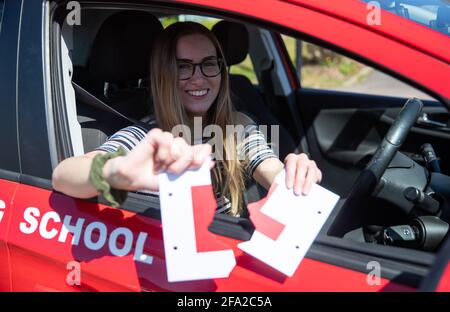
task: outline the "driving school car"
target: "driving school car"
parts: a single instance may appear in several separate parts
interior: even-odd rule
[[[0,137],[3,147],[0,158],[0,291],[377,291],[450,290],[448,222],[450,214],[450,166],[449,145],[450,71],[449,5],[446,1],[423,0],[384,1],[376,5],[354,0],[331,1],[275,0],[247,1],[190,0],[170,1],[70,1],[0,0]],[[101,197],[88,200],[76,199],[51,190],[51,170],[63,159],[90,151],[115,131],[151,113],[148,90],[147,60],[137,53],[153,38],[148,16],[156,17],[163,24],[173,20],[208,21],[223,47],[230,70],[230,85],[236,107],[253,117],[261,125],[280,125],[279,157],[283,158],[289,152],[308,152],[324,173],[322,186],[341,196],[303,260],[290,277],[237,247],[257,232],[268,233],[251,219],[210,213],[200,205],[214,201],[208,185],[191,190],[192,219],[195,223],[195,253],[227,251],[235,262],[227,276],[170,282],[159,198],[147,193],[131,193],[121,208],[113,208]],[[366,89],[373,91],[382,78],[387,77],[421,93],[418,100],[399,87],[374,93],[345,89],[307,88],[301,59],[292,59],[285,44],[285,36],[325,48],[370,67],[376,75]],[[249,185],[246,191],[247,204],[264,203],[268,195],[255,185]],[[247,58],[251,61],[251,77],[232,71]],[[266,225],[283,230],[283,224],[266,216]],[[114,52],[122,56],[120,63],[114,60]],[[182,250],[174,247],[172,253]]]

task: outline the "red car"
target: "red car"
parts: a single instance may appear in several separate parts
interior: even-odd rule
[[[4,149],[0,156],[0,291],[379,291],[450,290],[450,241],[447,234],[450,217],[450,83],[450,5],[444,0],[400,0],[380,1],[377,5],[355,0],[326,1],[322,0],[257,0],[102,1],[0,0],[0,140]],[[250,238],[255,228],[249,219],[217,214],[197,238],[198,250],[207,251],[218,242],[235,253],[236,265],[227,278],[180,282],[168,282],[158,197],[143,193],[131,193],[121,208],[111,208],[103,198],[80,200],[52,191],[51,172],[62,159],[92,150],[117,130],[150,113],[146,56],[138,52],[146,49],[153,36],[151,17],[165,23],[174,20],[190,19],[222,23],[213,27],[225,50],[236,107],[254,117],[260,124],[280,125],[280,158],[290,152],[308,152],[325,174],[321,185],[342,197],[293,276],[287,277],[237,248],[237,244]],[[400,89],[378,94],[307,87],[299,74],[303,65],[300,59],[292,62],[285,44],[285,36],[314,44],[369,66],[426,94],[422,100],[410,99]],[[250,57],[254,80],[233,72],[233,66]],[[266,195],[253,185],[247,189],[248,203],[262,198]]]

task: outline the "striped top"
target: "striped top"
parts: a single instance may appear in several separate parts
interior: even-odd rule
[[[253,173],[260,163],[269,158],[277,157],[266,141],[264,134],[258,128],[255,124],[249,124],[243,128],[243,131],[237,131],[237,155],[239,160],[244,160],[244,171],[248,178],[252,178]],[[144,138],[148,131],[142,125],[133,125],[122,129],[112,135],[100,146],[95,150],[109,152],[116,152],[121,145],[127,151],[131,151]],[[231,208],[231,202],[227,197],[216,194],[217,206],[216,213],[227,213]],[[209,138],[203,137],[203,143],[208,143]],[[154,195],[158,195],[158,192],[149,192]]]

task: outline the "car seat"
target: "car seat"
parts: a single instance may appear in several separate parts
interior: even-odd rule
[[[281,125],[265,104],[264,100],[248,78],[242,75],[229,74],[231,97],[236,110],[243,112],[249,116],[259,125],[268,125],[268,142],[271,138],[270,125],[279,125],[279,157],[282,161],[288,153],[294,152],[298,152],[295,142],[285,127]],[[227,65],[230,66],[241,63],[245,59],[248,54],[249,48],[249,36],[247,28],[243,25],[238,23],[223,20],[214,25],[212,29],[222,48]],[[268,193],[265,189],[251,179],[246,179],[246,190],[244,196],[246,203],[254,202],[264,197]],[[245,218],[248,211],[244,211]]]
[[[150,92],[147,85],[143,85],[142,81],[148,81],[150,51],[153,43],[163,27],[156,17],[146,12],[129,10],[113,14],[104,21],[94,40],[87,67],[75,67],[73,81],[82,87],[91,94],[119,112],[128,117],[139,120],[150,114],[152,109]],[[77,97],[77,110],[78,120],[82,129],[83,143],[85,152],[91,151],[100,145],[111,135],[122,128],[131,125],[129,121],[109,112],[92,106]]]
[[[259,125],[267,125],[269,130],[271,125],[279,125],[279,157],[283,160],[287,154],[294,152],[298,152],[295,142],[289,132],[280,123],[270,111],[266,105],[263,98],[247,77],[235,74],[229,74],[231,94],[233,103],[236,109],[247,114]],[[223,50],[225,59],[229,67],[242,62],[248,54],[249,50],[249,35],[246,27],[239,23],[222,20],[213,26],[212,30],[219,41]],[[270,141],[271,136],[269,131],[268,139]]]

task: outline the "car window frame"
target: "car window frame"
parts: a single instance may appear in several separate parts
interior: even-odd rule
[[[32,177],[51,180],[55,156],[53,122],[51,115],[52,102],[48,87],[49,69],[48,57],[47,22],[49,17],[48,10],[49,1],[23,1],[21,10],[20,36],[17,66],[17,98],[18,132],[20,153],[21,173]],[[27,47],[40,47],[33,50]]]
[[[0,124],[2,127],[0,134],[0,141],[7,147],[0,155],[0,178],[13,181],[18,181],[21,171],[18,130],[17,105],[17,93],[11,90],[16,90],[17,82],[17,53],[20,29],[20,18],[21,6],[19,1],[7,0],[3,4],[3,15],[7,4],[8,12],[8,18],[2,18],[2,23],[0,35],[0,64],[2,71],[0,78],[0,103],[3,103],[0,107]]]

